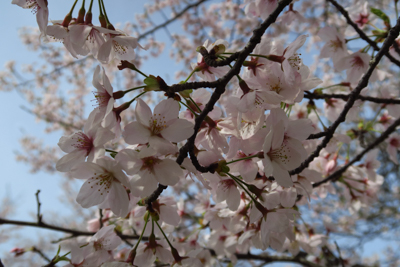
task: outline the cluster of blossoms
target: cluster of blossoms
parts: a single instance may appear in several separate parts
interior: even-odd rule
[[[157,260],[163,263],[185,266],[214,266],[214,260],[211,255],[236,261],[236,254],[246,254],[254,248],[265,250],[269,248],[297,255],[301,249],[316,258],[321,254],[321,248],[328,245],[327,236],[309,234],[306,229],[296,226],[300,213],[298,207],[313,198],[324,198],[337,190],[329,183],[313,188],[315,184],[335,173],[347,160],[339,152],[341,147],[350,144],[352,136],[338,133],[312,158],[309,165],[302,165],[322,141],[308,137],[326,130],[320,128],[323,123],[316,114],[317,107],[304,103],[305,94],[324,82],[313,75],[298,51],[305,44],[308,35],[301,35],[288,45],[277,39],[264,35],[244,62],[224,100],[210,109],[213,97],[210,90],[204,89],[174,91],[159,77],[142,73],[130,62],[135,56],[134,49],[140,47],[136,39],[114,29],[107,17],[104,6],[100,7],[101,26],[92,25],[92,2],[86,16],[83,4],[77,19],[72,18],[72,9],[65,19],[47,26],[47,1],[12,1],[23,7],[37,8],[38,23],[42,34],[61,40],[73,57],[91,55],[104,65],[115,59],[121,60],[120,69],[130,69],[146,76],[141,87],[115,92],[103,67],[97,65],[92,81],[98,106],[90,113],[82,131],[61,137],[58,145],[66,154],[56,163],[56,169],[84,182],[75,200],[84,208],[96,206],[104,211],[101,226],[96,218],[90,228],[97,233],[88,240],[72,244],[68,266],[102,266],[106,267],[149,266]],[[349,166],[340,177],[344,190],[343,195],[350,202],[349,208],[353,213],[373,200],[384,179],[375,173],[380,164],[375,157],[377,150],[372,150],[361,165]],[[325,44],[321,51],[320,58],[331,58],[336,71],[347,71],[347,79],[341,83],[353,89],[368,69],[371,56],[365,52],[349,53],[343,36],[334,28],[326,26],[317,33]],[[199,53],[190,75],[183,85],[195,74],[203,81],[213,82],[227,76],[231,70],[229,65],[213,67],[207,63],[210,56],[217,62],[226,59],[235,52],[224,39],[212,43],[207,41],[198,49]],[[179,186],[183,184],[198,193],[198,199],[188,208],[184,198],[153,196],[161,188]],[[247,16],[265,19],[278,7],[278,1],[250,1],[245,10]],[[327,99],[325,105],[328,120],[334,123],[344,106],[344,100]],[[129,235],[141,233],[137,244],[130,249],[123,248],[114,228],[120,233]],[[398,164],[396,154],[400,147],[400,136],[393,133],[387,141],[390,159]],[[165,99],[151,107],[140,97],[150,91],[165,92]],[[135,120],[121,126],[121,115],[134,103]],[[288,24],[299,18],[292,5],[280,22]],[[136,97],[118,106],[115,100],[122,99],[129,92],[145,88]],[[197,225],[187,232],[175,233],[177,227],[189,227],[187,221],[194,218]],[[389,118],[398,118],[398,106],[387,107]],[[385,78],[386,74],[378,70],[371,75],[371,81]],[[387,93],[383,98],[396,98],[398,95]],[[121,143],[117,152],[108,148]],[[357,23],[364,23],[369,16],[365,16]],[[390,127],[382,124],[382,132]]]

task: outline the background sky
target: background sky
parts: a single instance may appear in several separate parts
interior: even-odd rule
[[[7,219],[35,221],[36,205],[35,194],[37,190],[41,190],[40,197],[42,204],[42,213],[45,218],[56,211],[62,211],[65,207],[60,201],[60,182],[63,176],[51,175],[41,172],[34,174],[29,172],[30,167],[15,160],[15,152],[21,149],[19,141],[26,133],[41,138],[45,138],[44,142],[51,145],[56,144],[61,136],[56,133],[43,135],[44,123],[36,122],[34,117],[20,107],[27,104],[22,97],[15,92],[0,92],[0,99],[3,100],[0,106],[0,120],[1,124],[0,145],[1,149],[0,158],[1,173],[0,200],[10,195],[16,208],[15,213]],[[29,10],[25,10],[15,5],[11,5],[10,1],[1,1],[0,6],[0,21],[3,25],[2,32],[2,40],[0,44],[0,69],[10,60],[15,60],[19,66],[41,60],[36,53],[27,50],[21,42],[18,36],[18,31],[21,27],[28,26],[36,27],[36,18]],[[134,14],[142,12],[143,1],[137,0],[114,0],[106,2],[112,2],[114,6],[107,6],[108,15],[113,22],[135,21]],[[49,1],[50,20],[62,20],[69,11],[73,1]],[[172,62],[168,55],[168,42],[163,56],[157,60],[156,64],[149,64],[144,67],[144,72],[162,75],[167,72],[161,67]],[[389,244],[380,240],[366,244],[364,254],[370,256],[375,252],[377,247],[383,247]],[[43,234],[47,234],[47,231],[25,227],[20,233],[34,239]],[[3,243],[0,235],[0,258],[16,245],[14,241]],[[165,34],[163,30],[157,33],[156,37],[167,39]],[[176,23],[169,27],[171,32],[178,29]],[[283,266],[288,264],[277,264],[273,266]],[[168,76],[173,77],[173,70]],[[166,78],[166,82],[170,82],[170,78]]]

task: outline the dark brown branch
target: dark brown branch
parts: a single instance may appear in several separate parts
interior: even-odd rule
[[[314,188],[319,186],[329,181],[335,181],[340,178],[341,175],[351,166],[356,162],[362,159],[363,156],[368,152],[385,140],[391,133],[395,131],[398,126],[400,126],[400,118],[399,118],[392,124],[373,142],[365,148],[365,149],[349,162],[338,170],[323,180],[314,184],[313,185]]]
[[[201,88],[200,84],[207,84],[207,87],[216,87],[209,101],[199,116],[195,118],[194,134],[189,138],[187,142],[180,150],[176,161],[180,166],[185,158],[186,158],[189,151],[193,151],[196,137],[200,129],[202,123],[209,113],[213,110],[214,106],[224,92],[226,86],[231,79],[240,72],[243,63],[247,57],[254,49],[257,44],[261,41],[261,37],[270,25],[275,22],[276,19],[286,6],[289,5],[292,0],[281,0],[277,7],[262,24],[253,31],[253,34],[245,48],[238,52],[237,60],[233,66],[228,72],[228,73],[221,78],[213,82],[201,82],[181,84],[175,84],[167,88],[167,91],[177,92],[188,89],[194,89]],[[161,192],[168,187],[160,184],[156,190],[151,196],[146,199],[146,204],[149,205],[158,198]],[[208,167],[201,167],[196,158],[191,156],[192,163],[197,165],[196,169],[201,170]],[[209,166],[211,172],[215,170],[214,166]]]
[[[347,101],[350,95],[348,94],[318,94],[309,92],[304,95],[304,98],[316,100],[317,99],[331,99],[329,98],[341,99],[345,101]],[[384,104],[400,104],[400,99],[396,99],[380,98],[366,96],[358,95],[357,100],[373,102],[373,103]]]
[[[360,29],[356,23],[352,21],[348,13],[344,8],[344,7],[334,0],[326,0],[332,3],[342,15],[346,18],[347,24],[351,25],[354,29],[364,41],[366,41],[375,51],[379,51],[384,48],[383,47],[383,45],[380,49],[377,44],[373,41]],[[389,46],[386,50],[386,47],[384,50],[384,54],[388,57],[390,61],[400,67],[400,61],[399,61],[392,56],[389,52]]]
[[[301,264],[302,266],[313,267],[322,267],[322,266],[315,263],[309,261],[299,255],[294,257],[286,256],[280,256],[264,255],[262,254],[258,255],[247,253],[249,254],[235,254],[235,255],[238,259],[239,260],[254,260],[263,261],[265,264],[277,262],[291,262]]]
[[[359,82],[357,86],[349,95],[348,101],[345,105],[343,110],[335,122],[327,129],[325,138],[322,141],[308,158],[297,168],[289,172],[292,175],[297,174],[301,172],[308,167],[309,163],[313,161],[314,158],[318,156],[321,150],[328,144],[339,125],[344,121],[348,112],[354,104],[358,97],[362,89],[368,85],[369,79],[378,63],[389,48],[393,43],[399,34],[400,30],[400,17],[396,24],[390,31],[386,39],[383,44],[381,50],[377,54],[375,58],[371,61],[368,69]]]
[[[50,230],[67,233],[70,234],[75,237],[80,236],[92,236],[97,233],[96,232],[92,232],[76,230],[67,228],[60,227],[52,225],[42,222],[29,222],[23,221],[11,220],[0,218],[0,225],[5,225],[7,224],[21,226],[27,226],[40,228]],[[120,234],[116,232],[118,236],[122,238],[123,239],[138,239],[139,237],[140,236],[134,235],[128,235]],[[147,240],[147,237],[143,237],[142,240]]]

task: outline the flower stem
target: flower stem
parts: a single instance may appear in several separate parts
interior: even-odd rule
[[[124,94],[125,94],[132,91],[144,88],[147,86],[145,85],[137,87],[136,87],[129,89],[125,91],[124,90]]]
[[[253,158],[258,157],[258,154],[257,154],[250,156],[241,158],[236,160],[232,160],[232,161],[226,163],[226,165],[237,162],[244,160],[247,160]]]
[[[193,114],[193,115],[197,117],[199,115],[197,114],[196,114],[194,110],[188,106],[188,105],[181,101],[179,101],[179,102],[190,110]]]
[[[192,71],[187,78],[183,83],[183,84],[187,83],[187,82],[192,76],[192,75],[197,71],[193,70]]]
[[[191,101],[197,108],[199,112],[203,112],[202,111],[195,101],[192,99],[190,95],[189,94],[189,98]]]
[[[168,238],[161,227],[160,226],[156,220],[155,222],[165,238],[171,249],[171,250],[174,249],[175,249],[170,242]]]
[[[143,237],[144,233],[148,223],[149,219],[150,216],[148,216],[143,229],[141,234],[133,250],[131,251],[136,251],[137,248],[140,242]]]
[[[242,181],[238,178],[227,172],[225,173],[230,176],[241,188],[245,191],[254,202],[258,202],[252,195],[243,185],[243,184],[247,185],[246,183]]]

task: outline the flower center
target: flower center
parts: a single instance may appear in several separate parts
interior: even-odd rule
[[[89,179],[88,184],[90,184],[92,183],[99,187],[97,190],[99,191],[102,196],[104,192],[105,193],[109,193],[109,190],[113,181],[119,181],[115,178],[114,178],[113,174],[106,171],[100,174],[94,173],[94,176],[93,176]],[[90,187],[93,188],[93,185]]]
[[[87,155],[85,156],[88,156],[93,147],[93,140],[87,136],[87,135],[82,132],[78,132],[80,133],[77,133],[71,138],[75,141],[73,145],[72,146],[79,149],[85,150],[87,151]]]
[[[127,53],[127,47],[122,45],[117,42],[117,41],[114,40],[112,41],[113,45],[114,51],[119,54],[122,55],[126,53]]]
[[[343,51],[343,44],[339,38],[337,36],[337,39],[335,40],[330,41],[330,46],[333,50],[335,53],[338,49],[342,49]]]
[[[294,54],[290,57],[287,59],[289,64],[290,64],[291,67],[296,69],[299,70],[300,68],[301,63],[302,65],[302,59],[300,57],[301,54],[298,54],[296,53]]]
[[[272,161],[277,161],[283,164],[287,164],[290,160],[291,157],[287,155],[291,154],[290,153],[290,149],[289,147],[285,145],[285,140],[284,142],[281,147],[280,147],[269,152],[267,154],[271,160]]]
[[[161,162],[161,160],[155,157],[151,157],[153,156],[149,157],[142,158],[142,166],[140,170],[147,170],[151,172],[152,174],[154,171],[154,166],[160,162]]]
[[[150,129],[153,135],[159,135],[163,129],[165,129],[167,126],[165,118],[166,117],[161,115],[163,114],[154,114],[149,121]]]

